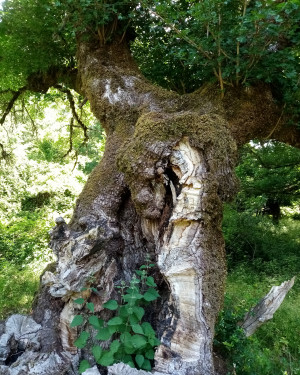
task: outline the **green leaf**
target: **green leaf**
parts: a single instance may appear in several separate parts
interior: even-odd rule
[[[133,354],[137,351],[136,350],[133,346],[129,345],[124,345],[124,349],[126,354]]]
[[[77,298],[79,299],[75,299],[73,302],[77,304],[83,304],[85,302],[84,298]]]
[[[129,310],[127,306],[129,305],[125,305],[125,306],[120,307],[119,312],[119,316],[123,318],[127,318],[129,314],[128,310]]]
[[[150,323],[146,322],[143,322],[142,325],[143,330],[145,335],[148,337],[155,336],[155,332]]]
[[[133,309],[133,310],[135,314],[139,320],[140,321],[144,315],[145,314],[145,310],[143,308],[138,306],[134,306]]]
[[[114,358],[113,353],[109,352],[111,351],[105,351],[107,352],[102,352],[104,353],[101,357],[99,361],[96,362],[101,365],[106,367],[112,365],[114,362]]]
[[[134,324],[133,326],[132,324],[132,329],[134,333],[142,334],[143,335],[144,333],[142,327],[138,324]]]
[[[153,349],[148,350],[145,354],[145,357],[151,360],[153,360],[155,355],[155,353]]]
[[[120,325],[112,325],[107,327],[111,335],[112,334],[113,334],[119,331],[119,329]]]
[[[94,293],[98,294],[98,290],[96,288],[92,287],[91,289]]]
[[[133,313],[133,308],[132,307],[128,307],[128,305],[126,305],[127,310],[128,314],[128,315],[132,315]]]
[[[104,323],[102,319],[100,319],[96,316],[92,315],[94,316],[90,316],[88,320],[91,325],[95,328],[98,329],[102,328]]]
[[[141,321],[135,316],[137,315],[130,315],[129,317],[129,321],[131,325],[137,324]]]
[[[107,302],[103,304],[103,308],[104,307],[110,310],[116,310],[118,308],[118,304],[116,300],[111,300],[107,301]]]
[[[127,364],[129,363],[127,362],[131,362],[129,361],[133,362],[133,359],[131,355],[127,354],[123,357],[122,362],[123,362]]]
[[[139,300],[143,298],[143,295],[139,294],[141,293],[134,292],[129,294],[124,295],[123,300],[124,298],[124,301],[129,302],[136,301],[134,300]]]
[[[78,370],[80,374],[81,374],[91,367],[90,363],[86,360],[82,360],[80,363],[79,368]]]
[[[122,318],[117,316],[118,317],[115,317],[111,319],[107,322],[107,325],[111,326],[115,325],[119,325],[123,323],[123,322]]]
[[[93,354],[96,361],[97,362],[98,362],[102,354],[102,348],[99,346],[93,346],[92,351]]]
[[[131,343],[134,348],[139,349],[146,345],[147,343],[146,339],[145,338],[145,337],[138,335],[133,335],[131,339]]]
[[[77,339],[78,340],[75,340],[74,344],[77,348],[81,349],[85,347],[88,339],[90,336],[90,334],[88,332],[84,331],[82,331],[80,335]]]
[[[129,332],[125,332],[121,334],[120,337],[121,342],[125,344],[128,342],[131,342],[131,337],[132,337],[130,333]]]
[[[148,338],[148,340],[149,344],[153,347],[159,346],[161,344],[160,340],[159,340],[154,336],[152,336]]]
[[[147,359],[145,359],[143,365],[142,364],[142,369],[146,370],[147,371],[151,371],[152,368],[151,365],[150,361]]]
[[[110,351],[113,353],[116,353],[118,350],[120,346],[120,342],[119,340],[115,340],[111,343],[110,347]]]
[[[159,296],[159,293],[153,288],[149,288],[145,294],[144,295],[144,299],[149,302],[152,301],[156,300]]]
[[[149,276],[148,278],[147,276],[146,285],[153,287],[156,287],[157,285],[155,282],[153,277]]]
[[[86,303],[88,304],[86,305],[88,309],[92,312],[94,312],[94,304],[92,302],[88,302],[90,303]]]
[[[104,327],[106,328],[102,328],[95,337],[98,340],[106,341],[110,339],[112,335],[109,331],[108,327]]]
[[[75,315],[70,325],[71,327],[75,327],[81,325],[83,322],[83,316],[81,315]]]
[[[139,354],[138,353],[135,357],[135,360],[139,367],[140,368],[141,368],[143,364],[145,359],[143,355]]]
[[[135,351],[135,349],[132,344],[132,337],[130,333],[128,332],[124,332],[126,333],[121,334],[120,339],[124,346],[125,353],[129,354],[133,354]]]

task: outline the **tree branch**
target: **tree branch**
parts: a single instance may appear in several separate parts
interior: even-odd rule
[[[282,164],[279,165],[271,164],[266,163],[258,153],[257,153],[251,146],[250,151],[257,159],[263,168],[270,169],[277,169],[291,167],[295,167],[299,165],[300,165],[300,164],[298,161]]]
[[[175,25],[169,22],[165,19],[159,14],[153,10],[150,10],[151,13],[160,20],[168,27],[172,30],[184,40],[189,44],[192,46],[199,52],[208,59],[211,60],[212,58],[203,48],[201,45],[196,43],[191,39],[182,33],[182,31],[178,29]]]
[[[85,144],[88,140],[88,129],[86,125],[82,122],[76,111],[74,98],[70,90],[60,85],[55,85],[54,87],[56,88],[67,95],[67,99],[68,99],[73,116],[77,122],[83,130],[84,134],[84,139],[83,144]]]
[[[13,92],[13,96],[9,102],[0,120],[0,125],[3,125],[4,121],[5,123],[6,118],[10,112],[14,105],[17,100],[24,91],[26,91],[27,87],[28,86],[25,86],[16,91]]]
[[[1,151],[1,155],[0,159],[5,160],[11,155],[7,152],[6,151],[3,144],[1,142],[0,145]]]
[[[70,121],[70,125],[69,140],[69,148],[67,152],[63,155],[64,158],[70,154],[70,153],[73,149],[73,131],[74,121],[74,117],[72,117]]]

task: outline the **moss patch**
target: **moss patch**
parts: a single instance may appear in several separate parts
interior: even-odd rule
[[[235,192],[235,179],[233,171],[236,160],[236,147],[225,122],[222,118],[216,115],[201,115],[191,112],[182,112],[174,114],[164,114],[151,112],[141,116],[136,124],[133,136],[125,142],[118,152],[117,163],[119,170],[125,174],[126,182],[129,184],[136,207],[144,216],[152,219],[159,218],[162,209],[161,203],[157,204],[155,197],[154,186],[163,185],[162,174],[164,170],[170,163],[169,159],[173,147],[184,137],[188,137],[190,144],[204,153],[206,166],[218,183],[218,194],[224,200],[230,199]]]

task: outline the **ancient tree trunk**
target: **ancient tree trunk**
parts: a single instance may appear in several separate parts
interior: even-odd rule
[[[56,267],[45,272],[41,280],[41,290],[35,304],[33,317],[39,325],[39,349],[27,348],[27,352],[18,358],[13,370],[5,365],[1,366],[7,374],[43,374],[52,375],[75,374],[78,360],[77,350],[73,345],[77,330],[69,328],[74,312],[73,300],[80,295],[82,287],[94,285],[101,293],[93,299],[97,313],[101,314],[102,304],[116,295],[114,284],[121,280],[130,280],[134,270],[144,263],[146,253],[157,263],[155,277],[159,285],[161,298],[159,303],[151,305],[147,315],[157,330],[162,343],[155,356],[155,370],[161,374],[184,375],[214,375],[214,368],[212,346],[215,322],[222,303],[226,271],[223,239],[221,230],[222,202],[231,198],[235,191],[234,169],[237,145],[249,140],[255,131],[261,135],[268,133],[278,113],[272,100],[261,87],[247,92],[229,93],[223,102],[214,88],[208,87],[191,95],[181,97],[152,85],[139,73],[124,42],[98,48],[81,43],[78,52],[81,91],[89,98],[94,114],[99,118],[107,133],[106,151],[101,162],[92,173],[79,199],[70,225],[60,217],[52,234],[51,245],[58,258]],[[28,351],[35,352],[34,365],[27,364]],[[50,364],[45,373],[41,369],[46,357]]]

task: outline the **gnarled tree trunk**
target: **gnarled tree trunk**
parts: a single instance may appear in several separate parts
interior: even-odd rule
[[[83,42],[79,44],[78,55],[80,78],[77,84],[90,101],[92,110],[106,130],[107,136],[106,150],[100,164],[95,168],[78,200],[70,225],[59,219],[52,233],[51,245],[58,259],[55,269],[46,271],[41,280],[42,287],[34,308],[33,317],[41,326],[39,355],[33,368],[20,357],[14,365],[28,374],[35,374],[45,357],[50,358],[47,371],[38,373],[50,375],[76,373],[77,351],[73,344],[77,332],[69,327],[74,311],[73,301],[92,276],[101,296],[95,301],[96,311],[100,313],[104,302],[115,296],[114,284],[121,280],[130,280],[134,270],[144,263],[147,253],[157,264],[156,277],[162,297],[158,303],[152,305],[148,314],[162,341],[155,358],[155,370],[163,374],[182,375],[211,375],[215,374],[212,346],[215,322],[222,303],[226,272],[223,239],[221,229],[222,203],[232,197],[237,189],[234,171],[237,147],[255,136],[266,137],[275,125],[280,114],[267,88],[263,86],[246,90],[231,89],[222,101],[216,88],[208,86],[190,95],[179,96],[151,84],[139,72],[128,50],[126,43],[116,43],[98,48]],[[6,366],[1,367],[9,374],[22,374]],[[288,135],[278,125],[273,133]]]

